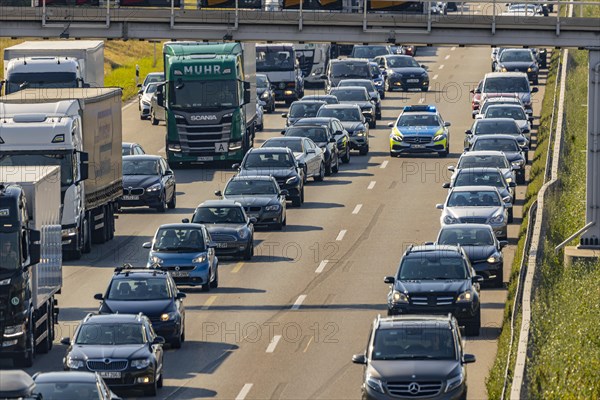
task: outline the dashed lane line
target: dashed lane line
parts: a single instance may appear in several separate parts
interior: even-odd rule
[[[348,230],[340,230],[340,231],[337,237],[336,236],[336,241],[342,241],[347,231]]]
[[[360,211],[362,207],[362,204],[357,204],[352,212],[352,214],[358,214]]]
[[[276,347],[282,336],[280,335],[274,335],[266,350],[266,353],[273,353]]]
[[[250,391],[253,385],[252,383],[246,383],[243,387],[239,393],[236,397],[235,400],[244,400]]]
[[[214,296],[210,296],[206,301],[202,307],[202,310],[208,310],[210,306],[214,303],[217,298],[217,297],[215,294]]]
[[[325,268],[329,261],[327,260],[322,260],[319,265],[315,271],[315,273],[319,273],[323,272],[324,268]]]
[[[367,189],[369,190],[373,189],[376,183],[376,181],[371,181],[368,186]]]
[[[307,296],[305,295],[300,295],[292,306],[291,309],[292,310],[298,310]]]

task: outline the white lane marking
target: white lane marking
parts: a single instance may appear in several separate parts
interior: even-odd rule
[[[358,214],[360,211],[362,207],[362,204],[357,204],[354,209],[352,213],[353,214]]]
[[[376,183],[376,181],[371,181],[368,186],[367,189],[369,190],[373,189]]]
[[[444,68],[444,64],[443,64],[439,66],[439,68],[440,70]]]
[[[217,298],[217,296],[210,296],[206,301],[202,307],[202,310],[208,310],[209,308],[214,302]]]
[[[340,231],[336,239],[336,241],[342,241],[347,231],[348,230],[340,230]]]
[[[445,60],[448,60],[450,57],[450,55],[446,55],[445,58]]]
[[[434,75],[432,79],[435,80],[438,78],[438,74]]]
[[[388,160],[387,160],[383,161],[383,162],[380,167],[382,169],[386,168],[386,167],[388,164]]]
[[[319,265],[315,271],[315,273],[321,273],[324,269],[328,263],[330,261],[328,260],[323,260]]]
[[[247,396],[253,385],[252,383],[249,383],[245,384],[239,393],[236,397],[235,400],[244,400],[246,396]]]
[[[272,339],[266,350],[266,353],[273,353],[278,343],[282,336],[280,335],[274,335]]]
[[[158,150],[158,153],[161,153],[165,151],[166,149],[164,146]]]
[[[425,100],[425,98],[420,98],[418,101],[419,104],[423,104]]]
[[[451,48],[450,50],[452,51],[455,51],[456,47],[454,46],[452,47]]]
[[[291,308],[291,310],[298,310],[307,296],[305,295],[300,295],[295,302]]]

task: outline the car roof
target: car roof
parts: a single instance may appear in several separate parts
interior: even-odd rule
[[[301,141],[310,138],[304,137],[283,136],[281,137],[272,137],[267,139],[261,146],[261,148],[265,144],[271,141],[274,142],[286,142],[286,141],[290,142],[297,141]],[[277,147],[276,146],[273,146],[273,147]],[[281,146],[277,146],[278,147],[280,147]],[[295,123],[294,126],[296,125]]]
[[[192,223],[172,223],[168,224],[161,224],[157,230],[164,229],[177,229],[194,228],[199,229],[203,227],[203,225],[202,224]]]
[[[473,192],[484,191],[492,191],[497,192],[497,188],[493,186],[484,185],[480,186],[468,185],[470,186],[465,186],[455,187],[451,189],[451,192],[470,192],[475,191]]]
[[[142,154],[144,155],[129,155],[123,156],[123,160],[150,160],[157,161],[161,159],[162,159],[162,157],[158,155]]]
[[[315,103],[326,104],[326,102],[321,100],[311,99],[307,99],[301,98],[303,99],[297,100],[295,101],[290,104],[290,106],[295,104],[302,103],[311,103],[311,104]]]
[[[469,168],[463,168],[456,172],[461,173],[474,173],[492,172],[496,172],[500,173],[499,169],[495,167],[473,167]]]
[[[488,230],[488,229],[493,232],[493,230],[490,225],[486,224],[468,223],[460,223],[462,224],[457,224],[445,225],[441,227],[440,231],[445,230],[459,229],[463,228],[470,229],[484,229]]]
[[[490,72],[485,75],[484,79],[490,78],[511,77],[523,77],[527,78],[527,74],[523,72]]]
[[[426,245],[420,245],[409,247],[406,253],[407,255],[417,253],[422,253],[429,252],[427,253],[440,252],[449,252],[459,254],[461,254],[459,246],[448,245],[424,244]]]
[[[356,78],[350,78],[348,79],[343,79],[339,82],[348,82],[346,81],[355,82],[359,82],[372,83],[372,80],[368,79]],[[346,86],[349,87],[353,87],[351,86]]]
[[[382,55],[377,57],[392,58],[413,58],[413,57],[409,55],[395,54],[389,54],[385,55]]]
[[[361,108],[356,104],[345,103],[342,103],[338,104],[328,104],[323,106],[323,108],[328,109],[333,109],[340,108],[338,109],[345,108]],[[320,118],[322,117],[317,117]]]
[[[495,150],[473,150],[475,151],[471,151],[463,153],[460,157],[474,157],[493,156],[501,156],[506,157],[506,156],[503,152]],[[491,135],[494,136],[500,136],[498,135]]]
[[[420,315],[401,315],[382,318],[378,319],[377,329],[393,329],[401,327],[424,327],[424,326],[436,328],[443,328],[447,329],[451,328],[451,318],[447,316],[437,315],[430,315],[422,314]]]
[[[489,123],[489,124],[493,123],[508,122],[517,123],[511,118],[485,118],[481,119],[477,119],[475,120],[475,124]]]
[[[487,108],[489,111],[489,109],[500,108],[519,108],[524,110],[524,107],[520,104],[517,102],[508,102],[510,103],[505,103],[495,104],[491,103]],[[495,118],[498,119],[502,119],[500,118]]]
[[[331,89],[331,91],[344,90],[363,90],[367,91],[365,90],[367,89],[362,86],[347,86],[339,87],[339,86]]]
[[[481,140],[488,140],[507,139],[511,139],[518,142],[516,137],[515,135],[503,134],[488,134],[484,135],[476,135],[474,140],[476,141]]]
[[[311,99],[328,98],[337,98],[336,96],[327,94],[318,94],[314,95],[308,95],[304,96],[301,100],[308,99],[306,98],[313,100]]]
[[[82,322],[83,324],[88,323],[124,323],[141,322],[143,315],[139,314],[126,314],[117,313],[113,314],[88,314]]]
[[[342,63],[346,62],[357,63],[355,62],[367,63],[369,62],[368,59],[360,58],[347,58],[343,59],[333,59],[329,61],[332,63]]]
[[[37,383],[95,383],[97,379],[96,375],[92,372],[80,371],[53,371],[51,372],[43,372],[39,373],[34,376],[34,381]]]
[[[223,199],[219,200],[209,200],[205,201],[197,206],[197,208],[204,207],[242,207],[241,204],[233,200],[226,199]]]
[[[232,181],[259,181],[257,180],[264,181],[272,181],[275,179],[271,176],[267,176],[251,175],[236,175],[229,180]]]
[[[289,148],[285,147],[262,147],[260,148],[251,148],[248,153],[287,153],[292,151]],[[296,126],[295,125],[295,124],[291,126],[290,127]]]

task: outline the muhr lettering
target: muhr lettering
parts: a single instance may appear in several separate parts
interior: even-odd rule
[[[192,66],[184,66],[184,71],[183,71],[185,75],[200,75],[217,74],[221,74],[221,65],[194,65]]]

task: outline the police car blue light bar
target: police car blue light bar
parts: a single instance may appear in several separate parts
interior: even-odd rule
[[[420,111],[437,112],[437,108],[435,106],[431,105],[413,105],[409,106],[405,106],[402,111],[410,111],[408,112],[415,111]]]

